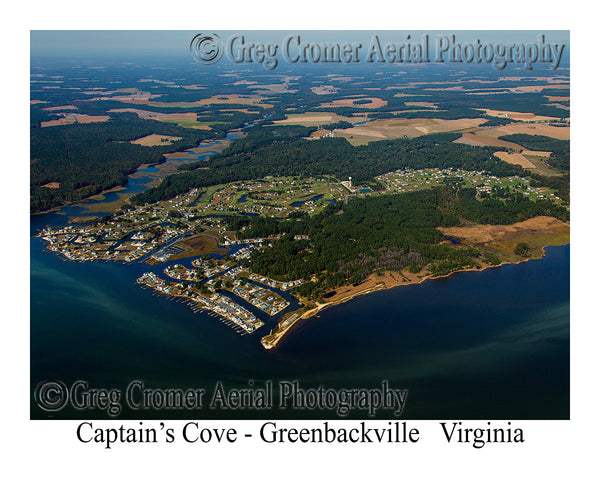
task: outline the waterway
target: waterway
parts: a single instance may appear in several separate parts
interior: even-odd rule
[[[205,312],[195,313],[187,305],[156,296],[135,284],[135,279],[148,268],[140,263],[70,262],[44,250],[41,239],[31,238],[31,388],[42,380],[61,380],[68,385],[82,378],[95,387],[124,389],[129,382],[138,378],[154,388],[204,388],[211,392],[218,380],[230,387],[245,388],[251,379],[259,386],[267,380],[299,380],[304,387],[374,388],[387,379],[393,386],[410,390],[404,418],[569,418],[569,247],[550,247],[543,259],[476,272],[459,273],[449,278],[377,292],[322,311],[319,316],[301,323],[274,349],[266,352],[258,342],[270,325],[243,337]],[[261,417],[336,417],[335,412],[279,411],[204,411],[198,412],[157,412],[157,416],[248,418]],[[58,418],[106,417],[103,411],[80,412],[67,408],[55,414]],[[153,412],[123,411],[122,418],[151,417]],[[33,418],[46,418],[46,414],[32,404]]]
[[[308,202],[316,202],[322,198],[323,198],[324,195],[320,194],[313,197],[303,201],[297,201],[292,203],[291,206],[294,207],[298,207],[303,205]]]
[[[196,313],[185,303],[170,301],[134,283],[143,271],[154,270],[163,277],[165,264],[151,268],[142,263],[92,262],[74,263],[44,249],[44,241],[30,237],[31,292],[31,392],[41,380],[58,380],[68,385],[83,379],[92,387],[124,390],[132,380],[141,380],[150,388],[204,388],[209,400],[218,380],[227,388],[261,387],[267,381],[299,381],[304,388],[377,388],[383,380],[409,392],[403,418],[526,418],[569,418],[569,294],[570,246],[549,247],[545,258],[476,272],[459,273],[450,277],[373,293],[326,309],[317,316],[296,325],[274,350],[264,350],[259,341],[281,316],[270,319],[255,334],[241,336],[206,312]],[[197,411],[135,411],[124,407],[119,418],[339,418],[334,410],[212,410],[207,407]],[[32,396],[31,418],[109,418],[103,409],[79,411],[68,406],[52,415],[40,410]],[[82,207],[67,206],[61,212],[30,217],[32,235],[45,226],[66,225],[67,215],[81,215]],[[130,183],[126,189],[144,189],[143,178]],[[357,410],[347,418],[364,418],[366,413]],[[376,418],[391,418],[390,412],[383,412]],[[179,262],[191,267],[191,259]],[[293,303],[284,313],[298,306]]]

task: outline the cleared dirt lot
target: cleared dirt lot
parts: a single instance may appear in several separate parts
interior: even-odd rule
[[[559,84],[561,85],[553,84],[548,85],[524,86],[510,88],[509,90],[513,92],[539,92],[545,89],[570,89],[569,85]]]
[[[485,130],[485,136],[498,138],[497,137],[505,135],[517,134],[540,135],[546,136],[562,140],[570,140],[570,127],[557,127],[544,124],[528,124],[518,123],[509,125],[497,127]]]
[[[453,120],[431,119],[388,119],[372,121],[366,124],[347,129],[336,131],[335,135],[341,137],[347,138],[352,144],[363,144],[369,141],[385,139],[393,139],[406,137],[411,138],[429,134],[456,131],[477,127],[486,121],[485,119],[463,119]]]
[[[108,112],[120,113],[127,112],[136,113],[140,118],[145,119],[152,119],[162,121],[196,121],[197,117],[197,114],[192,112],[186,113],[171,113],[167,114],[165,113],[153,112],[141,109],[127,108],[121,109],[112,109]]]
[[[111,112],[119,113],[126,112],[136,113],[140,118],[147,119],[151,119],[164,122],[174,123],[187,128],[193,128],[197,129],[210,130],[210,127],[197,121],[197,114],[192,112],[184,113],[168,113],[170,114],[149,111],[141,109],[129,108],[125,108],[121,109],[113,109],[108,111]]]
[[[264,98],[262,95],[237,95],[219,95],[193,102],[147,102],[149,105],[165,107],[182,107],[182,108],[208,105],[215,104],[228,104],[259,105],[265,108],[271,108],[273,105],[266,103],[261,103]]]
[[[332,85],[320,85],[322,86],[315,87],[311,87],[311,89],[314,93],[318,95],[331,94],[337,93],[337,88]]]
[[[150,135],[133,140],[130,143],[149,147],[161,145],[169,145],[176,141],[181,140],[182,137],[166,136],[167,135],[150,134]]]
[[[521,151],[523,147],[515,143],[501,140],[495,137],[486,135],[487,129],[481,133],[463,133],[462,137],[454,141],[454,143],[460,143],[468,145],[477,146],[488,146],[503,147],[517,151]]]
[[[73,110],[77,110],[77,107],[73,105],[62,105],[64,106],[59,106],[43,108],[42,110],[47,111],[56,111]]]
[[[355,98],[350,98],[335,100],[331,102],[321,104],[320,107],[326,108],[339,107],[345,106],[348,107],[364,108],[375,109],[387,105],[387,101],[379,98],[373,97],[353,97]],[[369,101],[369,103],[363,103],[355,104],[354,101]]]
[[[69,113],[71,114],[66,114],[61,118],[54,120],[46,121],[40,123],[41,127],[49,127],[61,125],[66,125],[76,123],[83,123],[81,124],[100,122],[106,122],[111,118],[108,116],[94,116],[79,114]]]
[[[260,90],[270,94],[275,94],[294,93],[298,90],[289,89],[288,84],[261,84],[263,85],[256,84],[248,88],[254,90]]]
[[[553,153],[552,152],[544,151],[539,151],[523,150],[520,154],[527,156],[534,156],[546,158],[551,157],[549,156]]]
[[[436,107],[437,103],[425,101],[414,101],[410,102],[405,102],[405,105],[409,106],[424,107]]]
[[[275,121],[274,124],[291,125],[314,126],[323,125],[340,121],[346,121],[354,124],[362,122],[368,119],[366,116],[354,117],[346,117],[338,115],[334,113],[324,112],[308,112],[303,114],[290,114],[287,119]]]
[[[524,121],[554,121],[559,119],[556,117],[541,116],[530,113],[515,112],[509,111],[501,111],[497,110],[485,109],[485,113],[488,115],[498,117]]]
[[[537,167],[529,160],[519,153],[495,152],[494,155],[502,160],[512,164],[519,165],[527,169],[533,169]]]

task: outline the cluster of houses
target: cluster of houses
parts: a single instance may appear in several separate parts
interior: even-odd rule
[[[212,266],[207,262],[199,258],[192,261],[192,265],[203,271],[205,276],[209,277],[220,274],[222,272],[230,268],[230,266],[226,263],[214,265]]]
[[[285,282],[281,282],[262,276],[255,274],[250,274],[249,278],[254,281],[285,291],[300,285],[305,281],[302,279],[298,279],[293,281]]]
[[[252,313],[224,295],[216,293],[209,297],[192,290],[191,285],[186,287],[181,284],[174,284],[170,282],[166,282],[161,279],[153,272],[147,272],[137,279],[138,284],[143,284],[149,286],[159,292],[171,295],[179,295],[194,301],[200,308],[208,310],[219,315],[234,325],[240,327],[244,333],[250,333],[264,324],[258,319]]]
[[[398,170],[381,175],[376,178],[384,184],[387,192],[401,192],[441,184],[447,176],[460,177],[477,190],[478,194],[483,193],[491,193],[494,187],[500,186],[507,183],[513,186],[521,185],[522,193],[528,196],[535,195],[536,198],[544,199],[546,197],[539,188],[532,187],[523,179],[519,177],[513,176],[501,179],[484,171],[467,171],[460,169],[447,168],[449,169],[424,169],[414,170],[410,169]],[[548,194],[547,197],[556,200],[560,200],[555,194]],[[415,181],[418,181],[418,187],[415,187]]]
[[[276,314],[287,307],[290,303],[278,295],[271,291],[249,283],[246,284],[234,286],[232,290],[234,293],[253,305],[271,316]]]

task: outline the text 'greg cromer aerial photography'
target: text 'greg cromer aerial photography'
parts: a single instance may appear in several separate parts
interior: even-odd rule
[[[568,31],[216,31],[31,31],[30,119],[31,419],[250,419],[387,420],[456,418],[493,420],[569,418],[570,154],[570,56]]]

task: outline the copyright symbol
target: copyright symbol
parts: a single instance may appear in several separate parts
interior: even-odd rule
[[[195,61],[199,63],[208,65],[213,64],[219,61],[223,54],[222,42],[220,38],[217,34],[211,33],[213,34],[197,34],[192,40],[190,44],[190,52]]]
[[[36,386],[34,393],[34,399],[38,406],[43,410],[47,412],[56,412],[62,409],[66,404],[68,400],[68,390],[64,383],[60,381],[51,381],[47,382],[43,381]]]

